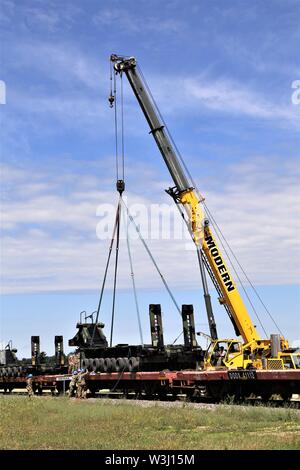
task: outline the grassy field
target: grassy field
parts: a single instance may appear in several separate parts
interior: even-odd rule
[[[82,401],[48,397],[36,397],[32,398],[11,396],[0,396],[0,449],[149,449],[281,449],[300,449],[300,411],[289,408],[279,409],[268,407],[246,407],[227,405],[196,409],[181,403],[178,407],[164,407],[159,404],[152,403],[145,408],[132,402],[112,401],[101,399]]]

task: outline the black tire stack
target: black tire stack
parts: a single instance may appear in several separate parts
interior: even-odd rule
[[[135,372],[139,370],[140,364],[140,359],[137,357],[129,357],[131,358],[124,357],[112,358],[86,358],[82,360],[82,367],[90,372],[110,373],[113,372]]]

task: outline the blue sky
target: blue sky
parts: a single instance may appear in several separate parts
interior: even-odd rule
[[[115,185],[113,115],[108,106],[109,80],[108,56],[112,53],[133,55],[137,58],[158,105],[193,176],[231,245],[285,334],[293,342],[300,342],[299,247],[299,190],[300,106],[292,103],[292,81],[300,79],[299,50],[299,24],[300,6],[298,1],[164,1],[78,1],[0,0],[1,42],[0,80],[6,82],[6,105],[0,105],[1,121],[1,328],[0,341],[13,340],[21,355],[29,355],[30,334],[41,334],[42,348],[50,354],[53,350],[53,335],[63,334],[66,342],[72,336],[80,310],[92,311],[96,308],[108,242],[97,239],[96,230],[99,219],[96,214],[99,204],[116,201]],[[170,202],[164,191],[170,184],[170,178],[132,93],[126,85],[125,90],[125,133],[127,201],[146,204]],[[198,328],[207,331],[198,271],[194,255],[180,241],[150,240],[149,244],[179,303],[194,303]],[[180,331],[180,319],[168,299],[142,247],[134,241],[134,258],[145,339],[149,340],[147,304],[162,302],[166,339],[171,341]],[[115,342],[139,341],[125,248],[122,244]],[[233,330],[213,295],[220,337],[233,336]],[[102,317],[109,328],[111,294],[107,291]],[[274,331],[264,313],[260,311],[268,333]]]

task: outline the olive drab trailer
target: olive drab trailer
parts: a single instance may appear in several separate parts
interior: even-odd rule
[[[35,335],[31,337],[31,359],[17,359],[17,349],[13,348],[11,340],[3,350],[0,350],[0,383],[11,383],[16,378],[26,377],[29,372],[34,376],[45,374],[68,373],[68,368],[66,364],[63,346],[63,336],[55,336],[54,340],[55,352],[54,357],[49,361],[46,360],[46,355],[40,351],[40,337]]]
[[[127,372],[168,370],[173,371],[187,369],[192,369],[196,370],[204,366],[204,352],[201,347],[197,344],[195,337],[195,329],[193,305],[182,305],[182,331],[184,344],[180,345],[170,344],[165,344],[163,332],[162,311],[160,304],[149,304],[149,311],[151,344],[136,345],[122,344],[117,344],[113,346],[108,346],[108,342],[104,333],[105,324],[101,323],[95,323],[92,317],[82,319],[76,326],[78,330],[75,336],[69,340],[69,346],[78,348],[75,350],[80,357],[81,366],[91,372]]]

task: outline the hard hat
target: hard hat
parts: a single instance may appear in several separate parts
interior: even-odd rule
[[[28,378],[31,378],[32,376],[32,374],[28,374]]]
[[[75,370],[73,373],[73,375],[77,375],[79,373]]]

